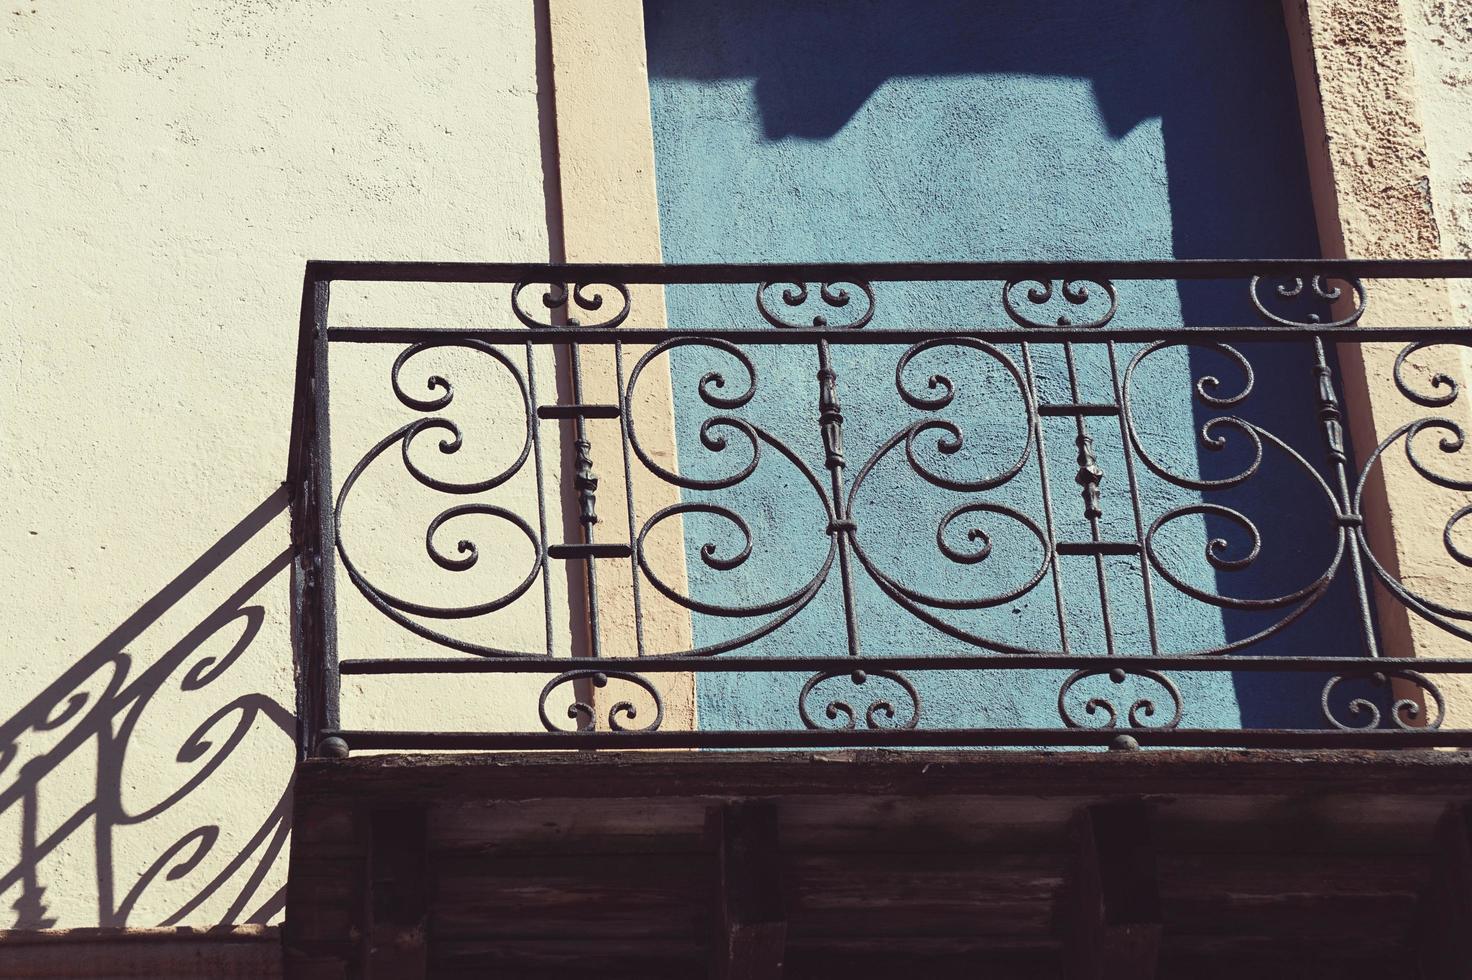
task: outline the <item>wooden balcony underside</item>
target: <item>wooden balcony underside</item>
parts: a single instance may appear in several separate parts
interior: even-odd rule
[[[975,752],[445,754],[368,756],[304,762],[298,774],[286,935],[288,976],[299,977],[787,976],[1188,977],[1242,976],[1470,976],[1472,923],[1465,803],[1472,801],[1472,756],[1458,752]]]

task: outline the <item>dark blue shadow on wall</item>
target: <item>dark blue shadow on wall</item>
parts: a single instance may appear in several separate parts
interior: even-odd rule
[[[1314,257],[1318,250],[1286,33],[1278,0],[1141,0],[1103,5],[1089,0],[745,0],[737,5],[645,0],[665,257],[667,261],[1048,259],[1177,257]],[[1237,596],[1277,595],[1315,577],[1333,546],[1309,537],[1283,501],[1305,484],[1273,476],[1294,464],[1269,458],[1262,473],[1222,500],[1261,520],[1263,555],[1247,572],[1216,573],[1216,591]],[[1271,428],[1322,471],[1324,462],[1313,397],[1310,352],[1299,347],[1261,345],[1248,353],[1259,376],[1242,414]],[[1252,320],[1245,284],[1184,283],[1165,295],[1149,286],[1136,313],[1123,306],[1118,323],[1211,325]],[[1238,675],[1235,693],[1245,727],[1313,724],[1304,705],[1313,705],[1321,680],[1293,675]],[[1338,584],[1321,602],[1308,635],[1300,627],[1249,652],[1351,654],[1361,652],[1348,591]],[[1203,475],[1224,475],[1239,461],[1240,443],[1211,454],[1189,432],[1180,446]],[[1263,616],[1226,609],[1220,613],[1226,641],[1243,640],[1264,628]],[[1221,356],[1192,349],[1175,386],[1223,369]],[[1241,528],[1208,524],[1203,533],[1243,546]],[[1192,398],[1195,428],[1224,411]],[[1161,399],[1161,413],[1186,399]]]

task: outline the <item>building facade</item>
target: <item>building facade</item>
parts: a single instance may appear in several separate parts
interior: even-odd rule
[[[1163,731],[1427,734],[1468,729],[1465,674],[1324,693],[1336,670],[869,669],[846,655],[1467,657],[1466,335],[1397,360],[1407,342],[1309,344],[1312,325],[1348,330],[1472,326],[1466,266],[1343,269],[1259,260],[1472,260],[1472,7],[1442,0],[1094,4],[526,0],[413,6],[192,1],[138,10],[15,6],[3,42],[8,175],[6,656],[11,667],[0,781],[6,930],[0,976],[542,975],[607,951],[610,974],[683,975],[727,942],[722,968],[823,976],[822,956],[862,957],[862,944],[827,921],[787,874],[788,916],[721,906],[714,940],[647,927],[701,889],[671,869],[647,881],[627,921],[579,932],[528,895],[571,897],[537,835],[514,830],[528,799],[556,799],[557,839],[621,813],[621,833],[698,848],[673,814],[721,811],[712,819],[721,856],[763,840],[755,797],[778,797],[784,839],[812,841],[842,869],[864,864],[800,819],[792,775],[700,762],[699,787],[658,813],[628,803],[631,790],[562,798],[528,762],[522,785],[404,762],[407,784],[327,757],[382,748],[545,748],[552,731],[630,746],[821,749],[904,745],[907,732],[969,732],[923,750],[1010,742],[1014,765],[1057,734],[1074,748],[1226,744]],[[1087,888],[1073,863],[1050,922],[993,909],[1026,948],[942,934],[908,960],[950,970],[981,949],[1017,959],[1016,975],[1090,975],[1102,962],[1200,969],[1160,918],[1069,930]],[[1461,898],[1426,867],[1430,845],[1343,845],[1364,868],[1409,867],[1391,940],[1357,956],[1367,970],[1412,948],[1425,976],[1447,968]],[[372,853],[391,881],[415,880],[393,839],[464,843],[465,868],[511,839],[523,890],[454,905],[478,870],[337,920],[347,903],[373,905]],[[1458,754],[1365,743],[1388,786],[1392,757],[1421,760],[1422,789],[1375,803],[1414,821],[1467,793]],[[1451,424],[1403,433],[1425,456],[1398,445],[1340,509],[1325,421],[1341,426],[1355,478],[1371,449],[1434,413]],[[1287,316],[1298,341],[1248,349],[1165,344],[1178,328],[1231,328]],[[749,669],[668,670],[546,664],[555,658],[738,655]],[[1051,814],[1112,796],[1067,766],[1114,765],[1123,753],[1069,755]],[[1069,821],[994,815],[1040,794],[1021,775],[980,823],[1042,838]],[[702,263],[708,272],[536,277],[536,265]],[[610,343],[520,343],[497,331],[644,330],[613,356]],[[410,660],[543,658],[529,670],[394,671]],[[929,347],[904,332],[1042,331],[1037,340]],[[1161,268],[1134,277],[1088,263],[1249,258],[1258,268]],[[462,793],[426,826],[373,794]],[[1140,787],[1114,803],[1202,791],[1199,775],[1137,774]],[[699,340],[702,330],[787,330],[792,342]],[[1309,462],[1273,464],[1281,445],[1219,418],[1240,412]],[[1306,812],[1280,772],[1261,807]],[[413,330],[489,330],[420,350]],[[580,852],[590,878],[624,875],[605,852]],[[853,342],[802,331],[893,331],[893,343]],[[494,268],[355,267],[354,262],[498,263]],[[831,668],[763,668],[785,659],[833,655]],[[1110,841],[1108,814],[1082,818],[1085,838]],[[1286,956],[1281,935],[1230,952]],[[1323,762],[1336,787],[1353,786],[1344,759]],[[1066,332],[1123,330],[1118,348]],[[1312,530],[1298,504],[1327,488]],[[1324,825],[1330,839],[1370,834],[1361,824]],[[892,790],[899,813],[932,790]],[[1052,910],[1052,878],[1025,877]]]

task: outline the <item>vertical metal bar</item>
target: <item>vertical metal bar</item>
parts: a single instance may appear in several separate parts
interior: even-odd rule
[[[628,521],[629,541],[632,552],[629,557],[636,642],[636,656],[644,656],[646,652],[639,570],[635,501],[631,462],[629,420],[629,400],[626,396],[623,346],[622,342],[614,342],[615,373],[620,420],[620,448],[623,465]]]
[[[301,296],[293,413],[287,476],[290,504],[292,552],[292,636],[296,695],[295,732],[299,760],[311,755],[315,739],[318,696],[315,674],[318,645],[315,577],[318,521],[313,473],[315,418],[313,405],[315,350],[315,275],[309,262]]]
[[[1037,397],[1036,379],[1029,344],[1025,342],[1020,344],[1029,396],[1032,404],[1032,423],[1037,443],[1041,493],[1047,534],[1048,561],[1051,569],[1058,618],[1060,646],[1064,654],[1070,654],[1067,627],[1067,613],[1062,587],[1056,544],[1057,540],[1048,473],[1045,439],[1041,415],[1036,411]]]
[[[836,373],[832,367],[827,340],[818,340],[817,347],[819,368],[817,378],[819,382],[819,422],[825,449],[825,467],[830,471],[830,485],[833,498],[834,524],[831,531],[836,537],[845,619],[847,645],[849,656],[860,655],[859,630],[855,606],[851,565],[847,536],[855,530],[847,505],[843,473],[845,463],[842,436],[843,415],[836,391]]]
[[[1333,382],[1333,373],[1327,362],[1326,351],[1320,334],[1313,337],[1316,361],[1314,368],[1320,410],[1319,414],[1332,467],[1335,475],[1342,532],[1353,537],[1357,532],[1349,522],[1359,519],[1352,512],[1352,502],[1347,467],[1348,461],[1340,409]],[[1375,630],[1368,584],[1358,545],[1351,539],[1348,549],[1362,628],[1369,657],[1380,657],[1380,652]]]
[[[1138,483],[1131,447],[1131,442],[1123,407],[1123,395],[1118,367],[1115,342],[1109,341],[1107,346],[1114,402],[1120,429],[1124,459],[1136,533],[1136,542],[1139,546],[1139,560],[1151,655],[1159,655],[1160,651],[1152,582],[1145,546],[1145,535]]]
[[[580,414],[575,418],[574,439],[576,473],[574,478],[575,488],[578,494],[580,537],[582,544],[591,545],[595,541],[594,525],[598,522],[592,503],[598,480],[592,476],[591,443],[588,438],[585,418]],[[586,588],[589,655],[595,659],[601,657],[601,640],[596,559],[590,556],[583,561]],[[584,404],[580,345],[573,343],[569,345],[572,394],[574,404]]]
[[[1103,475],[1094,458],[1092,437],[1088,434],[1083,414],[1074,413],[1077,437],[1079,472],[1077,481],[1080,485],[1085,506],[1085,515],[1089,522],[1091,539],[1095,544],[1101,542],[1099,519],[1102,515],[1099,490]],[[1115,655],[1110,598],[1105,567],[1105,556],[1097,551],[1093,556],[1100,599],[1106,651],[1108,655]],[[1072,342],[1065,342],[1063,346],[1068,374],[1072,401],[1076,405],[1082,402]]]
[[[545,647],[548,657],[552,656],[554,651],[552,599],[550,577],[550,562],[547,551],[548,543],[546,513],[547,501],[543,468],[543,452],[540,434],[540,421],[537,412],[539,406],[534,359],[536,347],[528,341],[525,345],[530,410],[528,419],[532,440],[537,492],[536,496],[540,542],[539,560],[543,584],[544,609]]]
[[[310,496],[316,513],[312,555],[317,641],[315,673],[318,679],[317,731],[312,733],[313,742],[321,730],[340,728],[340,708],[335,591],[335,562],[336,520],[332,489],[330,423],[328,313],[330,281],[315,280],[311,283],[314,348],[313,371],[313,444],[312,475],[315,490]]]

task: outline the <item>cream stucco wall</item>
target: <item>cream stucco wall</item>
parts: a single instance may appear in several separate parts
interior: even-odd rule
[[[1430,187],[1439,231],[1441,255],[1448,258],[1472,258],[1472,0],[1410,0],[1404,5],[1409,55],[1414,69],[1417,98],[1423,119],[1426,147],[1430,165]],[[1451,285],[1460,323],[1472,322],[1472,283],[1464,281]]]
[[[12,926],[209,924],[279,919],[285,865],[286,795],[294,757],[284,478],[300,283],[308,257],[547,260],[533,12],[528,0],[436,0],[432,3],[217,0],[46,2],[7,6],[0,24],[0,253],[4,267],[0,482],[0,649],[6,680],[0,699],[0,907]],[[372,367],[377,397],[388,395],[386,374]]]

